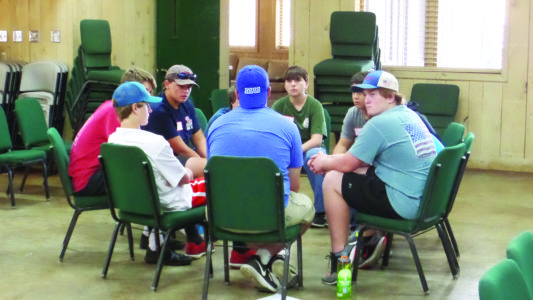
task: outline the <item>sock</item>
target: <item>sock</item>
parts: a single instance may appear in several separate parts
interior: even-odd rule
[[[152,229],[149,235],[149,249],[152,251],[156,251],[157,249],[155,235],[155,231],[153,230]]]
[[[143,235],[145,236],[149,236],[150,234],[151,229],[147,226],[145,226],[143,231]]]
[[[189,226],[184,227],[187,238],[187,242],[192,242],[198,245],[202,243],[204,241],[202,237],[199,233],[197,228],[196,225],[189,225]]]
[[[261,262],[263,265],[267,265],[272,257],[269,251],[265,249],[261,248],[262,249],[258,249],[256,253],[259,257]]]

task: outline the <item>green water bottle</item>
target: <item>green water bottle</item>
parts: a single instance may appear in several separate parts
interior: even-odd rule
[[[339,258],[337,268],[337,299],[351,299],[351,293],[352,277],[351,264],[347,256],[343,256]]]

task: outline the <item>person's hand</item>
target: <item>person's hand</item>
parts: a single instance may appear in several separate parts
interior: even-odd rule
[[[318,153],[312,156],[308,162],[308,164],[313,172],[317,174],[324,174],[325,172],[324,167],[324,163],[327,158],[326,154],[322,152],[318,152]]]

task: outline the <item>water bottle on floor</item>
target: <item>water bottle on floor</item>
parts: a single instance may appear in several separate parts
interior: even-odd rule
[[[351,264],[349,259],[346,255],[339,258],[337,268],[337,299],[351,299],[352,272],[351,268]]]

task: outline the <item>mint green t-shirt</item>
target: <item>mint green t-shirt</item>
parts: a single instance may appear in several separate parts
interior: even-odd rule
[[[276,101],[271,108],[281,114],[291,119],[298,127],[300,132],[302,143],[306,142],[310,139],[312,134],[322,134],[325,138],[327,135],[326,124],[322,105],[319,101],[308,95],[304,105],[300,111],[297,111],[291,102],[289,96],[284,96]]]

